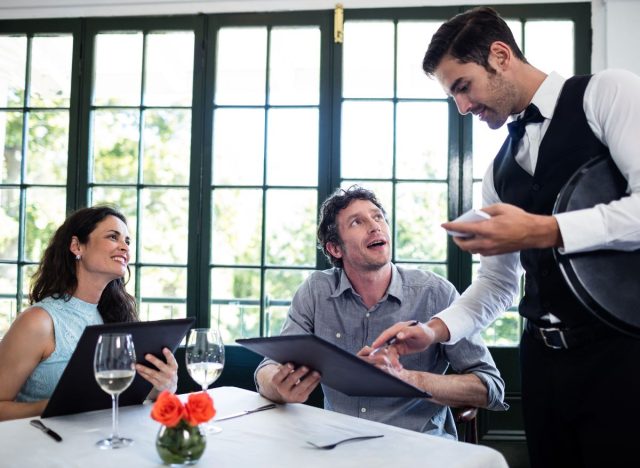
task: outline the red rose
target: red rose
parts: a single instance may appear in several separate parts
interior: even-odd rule
[[[152,408],[151,414],[151,418],[169,427],[174,427],[178,424],[185,414],[185,409],[178,397],[166,390],[161,392]]]
[[[185,418],[188,423],[193,426],[208,421],[214,417],[216,413],[212,399],[207,392],[191,393],[188,398],[188,401],[185,406]]]

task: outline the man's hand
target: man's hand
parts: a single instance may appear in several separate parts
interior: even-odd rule
[[[449,340],[449,330],[444,322],[436,318],[431,320],[426,324],[419,324],[416,326],[409,326],[414,322],[399,322],[385,330],[372,344],[372,348],[383,346],[386,342],[395,337],[395,342],[388,347],[399,355],[411,354],[422,351],[429,347],[432,344]]]
[[[376,349],[365,345],[357,354],[358,357],[371,364],[387,372],[392,373],[396,369],[400,369],[402,368],[397,351],[391,347],[385,347],[376,352],[372,356],[372,352]]]
[[[491,219],[477,223],[443,223],[442,227],[448,230],[471,234],[473,237],[453,237],[454,242],[463,250],[487,256],[514,252],[531,248],[538,248],[561,247],[563,243],[559,228],[556,219],[552,216],[530,214],[515,206],[507,204],[495,204],[481,209],[491,215]]]
[[[321,378],[320,374],[316,371],[312,371],[305,366],[301,366],[296,369],[292,363],[287,363],[284,365],[270,365],[263,368],[259,371],[260,390],[263,395],[272,400],[283,403],[302,403],[306,401],[310,395],[320,382]],[[269,373],[262,376],[260,376],[263,373]]]

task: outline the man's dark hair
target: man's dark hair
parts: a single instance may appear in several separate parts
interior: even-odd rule
[[[498,14],[495,10],[489,7],[476,7],[455,16],[443,24],[432,37],[423,61],[423,70],[428,76],[432,76],[444,57],[448,55],[463,63],[475,63],[483,67],[489,72],[494,73],[495,69],[489,65],[488,59],[491,44],[497,41],[503,42],[509,46],[517,58],[524,62],[528,63],[518,46],[508,25]]]
[[[317,232],[318,246],[334,266],[342,268],[343,264],[342,259],[334,257],[327,251],[327,244],[330,242],[337,245],[342,245],[342,241],[339,235],[336,219],[339,212],[347,207],[355,200],[365,200],[369,201],[379,208],[386,220],[387,216],[385,211],[373,192],[357,185],[353,185],[347,189],[338,189],[324,201],[320,209],[319,223]]]
[[[76,273],[76,260],[69,247],[74,236],[78,238],[79,243],[86,244],[90,235],[99,223],[109,216],[114,216],[126,224],[126,217],[113,207],[104,205],[79,209],[68,216],[62,225],[58,228],[49,242],[34,277],[30,293],[30,305],[38,302],[47,297],[68,299],[75,292],[78,285]],[[105,323],[124,322],[138,321],[135,298],[125,291],[125,282],[123,278],[117,278],[108,283],[99,299],[98,310]]]

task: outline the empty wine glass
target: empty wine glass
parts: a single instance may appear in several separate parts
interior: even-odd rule
[[[119,394],[129,387],[135,376],[135,353],[132,336],[125,333],[116,333],[112,334],[101,334],[98,339],[94,356],[94,372],[97,383],[102,389],[112,397],[112,437],[98,441],[96,445],[103,449],[114,449],[128,446],[133,443],[132,439],[120,437],[118,433],[118,400]]]
[[[191,330],[188,336],[186,347],[185,359],[188,372],[195,382],[201,385],[203,392],[206,392],[209,386],[218,379],[223,370],[225,358],[224,344],[217,328],[196,328]],[[203,428],[208,434],[221,432],[223,429],[208,422],[203,424]]]

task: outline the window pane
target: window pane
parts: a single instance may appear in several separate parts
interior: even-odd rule
[[[29,117],[28,129],[27,182],[34,183],[66,184],[67,172],[69,117],[69,111],[47,111],[45,112],[30,112]]]
[[[11,295],[16,293],[17,289],[17,266],[14,264],[0,264],[0,294],[7,294]]]
[[[141,267],[140,270],[141,281],[140,286],[140,293],[143,298],[148,299],[168,298],[171,299],[182,299],[186,298],[186,290],[187,272],[186,268],[174,267]]]
[[[274,28],[271,33],[270,68],[270,93],[269,98],[271,104],[319,104],[320,56],[320,32],[318,28]]]
[[[422,62],[431,38],[442,23],[438,21],[427,21],[415,22],[404,21],[398,23],[397,70],[397,96],[401,98],[444,98],[445,94],[442,88],[435,79],[431,79],[426,76],[422,68]]]
[[[12,112],[0,111],[0,144],[3,156],[0,168],[0,183],[19,183],[21,179],[22,143],[23,117],[23,112]]]
[[[192,101],[193,66],[194,46],[194,34],[190,32],[164,32],[148,34],[146,41],[146,48],[145,93],[144,97],[145,105],[152,106],[190,106]]]
[[[16,260],[18,256],[19,215],[20,197],[20,190],[12,188],[0,188],[0,226],[3,226],[0,230],[0,259],[5,260]]]
[[[404,102],[397,105],[397,137],[396,141],[397,177],[405,179],[446,179],[448,171],[448,107],[446,102],[423,103],[415,102],[408,103]]]
[[[499,318],[495,320],[491,326],[484,330],[481,334],[485,342],[489,346],[518,346],[520,339],[520,322],[521,320],[517,311],[505,311]]]
[[[25,258],[32,261],[39,261],[46,247],[54,232],[65,219],[66,196],[64,188],[31,188],[27,190],[25,238]]]
[[[213,146],[213,179],[215,184],[254,185],[263,185],[264,135],[264,109],[219,109],[215,112],[214,119]]]
[[[138,165],[139,123],[139,111],[117,110],[95,110],[94,114],[93,137],[93,177],[95,182],[108,182],[137,183]]]
[[[525,25],[525,40],[526,48],[525,53],[527,60],[537,68],[546,72],[555,71],[565,77],[571,77],[574,73],[574,25],[572,21],[527,21]]]
[[[225,343],[232,343],[236,338],[245,337],[259,336],[260,269],[245,269],[213,268],[211,272],[211,289],[212,293],[211,324],[217,323],[219,327]]]
[[[389,102],[344,102],[342,108],[341,155],[341,174],[343,178],[390,178],[392,174],[393,134],[393,105]]]
[[[144,114],[144,128],[143,140],[144,144],[143,163],[143,179],[146,184],[180,184],[187,185],[189,181],[191,134],[191,110],[147,110]]]
[[[0,341],[3,338],[17,314],[16,300],[12,299],[0,298]]]
[[[182,318],[186,318],[186,304],[164,303],[142,301],[139,308],[139,315],[140,319],[146,321],[171,319]]]
[[[24,105],[24,92],[25,80],[27,40],[25,36],[0,36],[0,107],[15,107]]]
[[[316,185],[318,176],[318,109],[271,109],[268,115],[268,152],[267,156],[268,168],[268,185]]]
[[[70,102],[71,72],[73,41],[72,35],[63,36],[37,36],[32,39],[30,104],[34,107],[68,107]]]
[[[265,277],[265,302],[266,306],[265,317],[266,330],[265,331],[265,336],[272,336],[279,335],[287,315],[292,298],[297,290],[312,271],[307,270],[267,270]]]
[[[473,127],[472,131],[473,177],[475,179],[482,179],[490,165],[505,141],[508,134],[507,125],[503,125],[500,129],[491,129],[483,122],[474,117],[472,125]]]
[[[521,51],[523,50],[522,37],[522,21],[518,20],[505,20],[512,33],[517,44]]]
[[[365,22],[347,21],[344,26],[343,63],[343,97],[393,97],[394,93],[394,24],[390,21],[379,22],[369,21]]]
[[[215,189],[212,195],[213,214],[212,219],[212,262],[218,264],[230,264],[251,265],[260,264],[261,253],[262,196],[262,190],[222,189]]]
[[[317,190],[277,190],[267,191],[266,250],[266,263],[273,265],[315,265],[315,242],[317,211],[316,207],[317,199]]]
[[[140,97],[142,61],[142,48],[143,38],[142,33],[116,33],[112,34],[100,34],[96,35],[94,85],[93,100],[95,105],[140,105]]]
[[[140,260],[147,263],[186,263],[188,242],[187,236],[188,218],[188,190],[184,189],[146,189],[142,191],[141,231],[140,236]]]
[[[472,191],[473,203],[473,207],[474,209],[478,209],[482,208],[483,204],[482,195],[482,182],[474,182],[473,185]]]
[[[447,184],[423,183],[398,183],[396,187],[397,198],[396,211],[396,260],[429,260],[444,261],[447,257],[447,234],[439,225],[447,219]]]
[[[266,53],[267,49],[267,31],[265,27],[255,28],[246,28],[221,28],[218,33],[215,99],[216,104],[231,104],[235,105],[250,104],[265,104]]]

